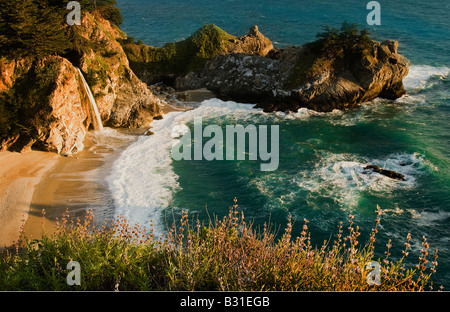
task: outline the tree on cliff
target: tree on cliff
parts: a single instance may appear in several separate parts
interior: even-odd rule
[[[15,0],[2,0],[0,3],[0,54],[8,58],[18,58],[28,56],[42,57],[47,55],[64,53],[68,46],[64,22],[65,18],[64,12],[61,7],[52,6],[49,1],[23,0],[19,1]]]
[[[312,45],[321,52],[326,54],[330,57],[338,57],[343,58],[348,53],[356,53],[372,45],[372,41],[369,37],[369,32],[367,29],[359,30],[357,24],[352,24],[345,21],[339,29],[328,25],[324,25],[324,30],[316,35],[318,40]]]
[[[61,55],[78,43],[74,39],[73,32],[66,22],[66,16],[68,13],[66,6],[69,0],[2,0],[0,3],[0,56],[16,59],[29,56],[36,57],[41,57],[56,54]],[[115,7],[116,0],[81,0],[80,3],[83,11],[91,12],[95,11],[118,26],[122,23],[122,16],[119,9]]]

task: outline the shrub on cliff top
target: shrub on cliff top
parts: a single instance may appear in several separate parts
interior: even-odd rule
[[[227,33],[215,25],[205,25],[188,38],[184,40],[173,43],[167,43],[163,48],[157,48],[134,43],[128,40],[122,41],[122,43],[129,59],[131,67],[138,75],[144,71],[156,74],[159,77],[171,77],[188,73],[188,72],[200,70],[206,63],[210,59],[218,55],[224,51],[226,41],[231,40],[235,37]]]
[[[38,57],[42,57],[55,54],[62,55],[76,43],[71,33],[71,27],[67,26],[66,17],[69,12],[66,7],[68,0],[1,0],[0,5],[0,55],[12,59],[16,59],[27,56]],[[97,12],[106,19],[117,25],[122,24],[122,16],[119,9],[115,7],[116,0],[99,0],[95,1],[85,0],[79,0],[83,12]]]
[[[287,86],[292,88],[297,87],[309,81],[318,78],[327,69],[334,67],[343,66],[347,63],[350,63],[353,58],[372,49],[372,41],[369,37],[369,33],[367,29],[359,30],[357,25],[344,22],[340,29],[326,25],[323,27],[323,31],[315,35],[317,40],[303,46],[290,78],[287,80]]]
[[[334,241],[325,242],[321,248],[312,246],[307,221],[304,222],[300,236],[292,237],[293,224],[290,219],[282,237],[278,241],[266,225],[262,231],[257,232],[247,223],[235,203],[228,215],[220,219],[210,220],[209,226],[204,226],[197,220],[190,220],[187,213],[183,212],[179,225],[173,227],[161,238],[154,237],[152,230],[148,231],[137,226],[131,226],[121,217],[110,225],[106,223],[101,227],[95,226],[92,212],[88,213],[85,220],[68,220],[68,214],[58,223],[55,234],[45,236],[40,240],[26,241],[23,252],[0,252],[0,290],[210,290],[255,291],[268,290],[342,290],[346,291],[361,290],[424,290],[437,266],[436,253],[430,265],[427,258],[429,246],[424,237],[418,265],[408,270],[402,262],[408,254],[411,238],[408,233],[402,259],[395,261],[390,258],[391,241],[387,245],[386,257],[378,260],[380,267],[380,285],[368,285],[367,280],[370,271],[365,264],[374,259],[374,248],[381,210],[377,209],[377,217],[368,242],[363,246],[357,241],[360,233],[351,215],[348,228],[348,235],[344,233],[342,222],[338,225],[338,231]],[[66,264],[73,260],[79,262],[81,267],[81,286],[69,286],[66,282],[67,273]]]
[[[335,57],[343,58],[351,54],[360,53],[364,50],[371,47],[373,41],[368,37],[369,33],[367,29],[359,30],[357,25],[344,22],[340,28],[340,29],[326,25],[324,27],[324,31],[317,34],[316,36],[318,40],[312,44],[313,49],[322,54],[326,54],[327,57],[332,58],[337,58]]]

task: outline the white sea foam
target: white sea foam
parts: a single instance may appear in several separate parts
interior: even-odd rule
[[[334,154],[324,158],[322,161],[307,179],[299,183],[299,186],[307,189],[314,193],[318,192],[331,197],[343,207],[356,208],[362,192],[381,193],[388,194],[397,189],[407,189],[415,187],[416,183],[416,176],[423,165],[420,154],[409,154],[403,153],[391,155],[384,159],[367,159],[345,154]],[[405,176],[406,181],[401,181],[395,180],[375,172],[369,172],[363,169],[366,165],[378,165],[385,169],[392,170],[400,173]]]
[[[116,216],[124,216],[132,223],[138,223],[147,227],[153,222],[156,235],[162,234],[164,225],[163,210],[173,204],[173,195],[181,189],[178,180],[178,175],[173,171],[171,149],[176,140],[188,130],[187,124],[193,121],[194,117],[201,116],[205,119],[226,117],[228,121],[235,119],[239,122],[249,119],[253,122],[262,118],[309,118],[310,116],[324,114],[301,108],[298,113],[290,114],[278,113],[266,114],[250,105],[233,102],[226,102],[216,99],[203,101],[200,106],[187,112],[173,112],[166,114],[162,120],[155,120],[152,124],[154,135],[141,137],[124,151],[114,164],[107,182],[115,203]],[[422,157],[417,154],[401,154],[391,155],[384,159],[368,159],[346,154],[331,154],[325,156],[313,169],[293,175],[281,176],[278,171],[253,180],[252,183],[275,204],[292,204],[302,190],[309,193],[311,200],[318,196],[328,197],[339,203],[342,207],[356,207],[362,191],[390,193],[394,189],[415,187],[416,177],[423,165]],[[387,169],[399,172],[405,175],[407,181],[396,181],[376,173],[364,172],[363,167],[370,164],[375,164]],[[332,111],[329,115],[338,116],[343,113],[339,111]]]
[[[310,206],[315,208],[318,199],[329,199],[345,210],[352,210],[358,207],[361,196],[366,192],[388,196],[393,191],[399,189],[411,189],[417,185],[416,179],[424,166],[422,156],[416,153],[412,154],[402,153],[400,154],[393,154],[383,159],[369,159],[350,154],[333,154],[325,155],[322,160],[310,169],[291,174],[276,172],[254,178],[249,182],[254,186],[268,199],[269,208],[290,204],[300,197],[305,197]],[[377,173],[364,170],[364,167],[371,164],[378,165],[385,169],[396,171],[404,175],[407,181],[398,181]],[[323,208],[323,201],[320,205],[316,208]]]
[[[442,78],[447,77],[450,73],[450,68],[446,67],[435,67],[427,65],[411,65],[409,69],[409,73],[403,80],[404,86],[407,91],[418,90],[426,88],[431,86],[429,81],[431,77],[435,76]]]
[[[450,218],[450,212],[441,210],[433,211],[418,211],[415,209],[407,209],[407,210],[411,215],[417,225],[422,227],[426,227],[435,226],[437,222],[441,222],[446,220]]]
[[[110,175],[107,179],[108,185],[114,200],[116,210],[115,215],[126,217],[131,224],[137,223],[148,228],[153,220],[155,235],[161,235],[164,228],[163,216],[162,212],[173,203],[173,194],[181,189],[178,180],[178,176],[173,170],[171,152],[172,146],[177,139],[186,132],[188,128],[186,124],[193,121],[194,117],[201,116],[209,118],[224,116],[234,116],[243,118],[247,115],[262,114],[261,110],[253,109],[253,105],[222,101],[217,99],[211,99],[203,102],[198,108],[185,112],[173,112],[166,114],[162,120],[155,120],[152,124],[153,135],[143,136],[122,152],[121,156],[114,162]]]

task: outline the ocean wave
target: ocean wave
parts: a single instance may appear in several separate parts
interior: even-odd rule
[[[417,184],[417,177],[424,167],[422,155],[415,153],[411,154],[405,153],[390,155],[383,159],[369,159],[350,154],[328,154],[312,168],[295,173],[275,172],[254,178],[248,183],[256,187],[259,191],[268,201],[268,208],[284,207],[294,203],[301,198],[305,199],[309,206],[321,209],[323,208],[323,200],[330,200],[343,210],[352,210],[358,207],[360,199],[366,192],[376,195],[389,196],[394,190],[415,188]],[[378,165],[389,170],[393,170],[404,175],[406,181],[400,181],[392,179],[378,173],[364,170],[365,165]]]
[[[132,224],[139,224],[145,227],[149,227],[154,223],[154,233],[158,236],[162,235],[164,228],[162,217],[162,212],[173,203],[173,195],[181,189],[178,180],[179,176],[174,172],[172,165],[171,149],[181,135],[187,132],[187,124],[193,121],[194,117],[202,116],[206,118],[218,118],[222,116],[233,117],[241,119],[250,118],[255,115],[263,115],[262,110],[253,109],[253,105],[237,103],[229,101],[225,102],[218,99],[212,99],[202,102],[200,106],[192,110],[184,112],[171,112],[165,115],[162,120],[156,120],[151,124],[154,134],[141,137],[127,148],[113,164],[110,176],[106,179],[115,204],[115,217],[123,216]]]
[[[305,120],[311,118],[309,117],[318,116],[339,116],[343,114],[343,111],[336,109],[330,112],[321,112],[315,111],[304,107],[297,110],[299,111],[296,112],[287,112],[289,113],[281,112],[276,112],[274,113],[276,117],[283,119],[292,120]]]
[[[286,118],[308,118],[312,116],[324,114],[302,109],[294,115],[282,113],[266,114],[260,110],[254,109],[252,105],[214,99],[210,99],[201,103],[200,107],[184,112],[173,112],[166,114],[162,120],[155,120],[152,124],[154,135],[143,136],[122,152],[121,156],[114,162],[110,175],[107,179],[109,188],[114,200],[116,211],[115,216],[125,216],[131,223],[138,223],[144,226],[150,226],[152,220],[157,236],[164,232],[163,213],[173,202],[173,195],[182,189],[178,182],[179,176],[174,172],[171,149],[181,135],[187,132],[188,126],[196,117],[202,116],[207,123],[209,119],[218,122],[224,121],[242,123],[248,121],[254,123],[258,121],[271,122]],[[372,159],[350,154],[330,154],[323,155],[321,161],[313,168],[293,174],[277,171],[252,178],[249,183],[258,189],[268,200],[270,206],[292,205],[300,196],[307,197],[307,201],[313,203],[317,197],[329,198],[345,209],[357,207],[360,198],[364,192],[388,194],[397,189],[410,189],[416,186],[416,179],[425,165],[422,155],[404,153],[390,155],[383,159]],[[366,172],[363,167],[370,165],[379,165],[385,169],[397,171],[405,176],[406,181],[397,181],[376,173]],[[340,116],[343,112],[335,111],[328,116]]]
[[[418,154],[412,154],[402,153],[398,154],[390,155],[384,159],[368,159],[349,154],[332,154],[325,157],[316,166],[313,171],[305,171],[299,174],[300,178],[296,181],[299,189],[303,189],[309,192],[308,196],[315,200],[318,196],[331,199],[344,209],[353,209],[357,207],[361,196],[365,192],[388,195],[394,190],[401,189],[410,189],[416,186],[416,177],[423,165],[422,157]],[[406,181],[398,181],[375,172],[369,172],[363,169],[368,165],[372,164],[381,166],[385,169],[396,171],[404,175]]]
[[[148,228],[153,222],[155,225],[154,229],[157,236],[161,235],[163,230],[161,219],[161,209],[169,206],[172,199],[172,194],[179,189],[178,178],[171,168],[172,160],[170,156],[171,140],[171,125],[179,113],[168,113],[164,119],[152,123],[155,134],[141,137],[134,143],[122,152],[121,156],[114,162],[110,175],[107,179],[108,185],[115,203],[115,216],[123,216],[132,224],[139,224]]]
[[[435,77],[442,79],[446,77],[450,74],[450,68],[444,66],[442,67],[435,67],[427,65],[411,65],[409,69],[409,73],[403,80],[404,87],[408,91],[416,91],[432,87],[434,84],[434,82],[430,81],[430,78]]]

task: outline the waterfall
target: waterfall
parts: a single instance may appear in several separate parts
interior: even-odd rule
[[[94,98],[90,88],[85,79],[80,69],[78,68],[77,68],[80,75],[81,79],[82,80],[84,89],[88,97],[89,101],[89,111],[94,129],[95,130],[103,130],[103,127],[100,115],[98,109],[97,105]]]

